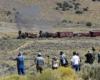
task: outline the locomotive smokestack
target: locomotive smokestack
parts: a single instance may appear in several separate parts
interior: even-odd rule
[[[42,34],[42,30],[40,30],[39,34],[40,36],[38,37],[43,37],[41,36]]]
[[[21,37],[21,33],[22,33],[20,29],[18,33],[19,37],[18,36],[19,40]]]

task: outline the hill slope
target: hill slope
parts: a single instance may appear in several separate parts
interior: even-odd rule
[[[53,31],[53,32],[61,30],[70,31],[70,30],[70,29],[64,29],[67,28],[76,28],[76,27],[81,28],[75,32],[80,31],[80,29],[85,27],[88,28],[86,25],[87,22],[91,22],[92,24],[92,26],[89,26],[89,29],[90,31],[90,28],[95,28],[99,29],[100,23],[100,13],[99,15],[100,9],[100,3],[99,1],[95,1],[95,2],[91,0],[8,0],[0,0],[0,30],[1,32],[5,32],[6,29],[6,32],[15,32],[19,30],[17,29],[22,29],[24,31],[32,31],[37,32],[42,29],[43,31],[45,28],[45,31]],[[22,20],[19,20],[20,22],[21,28],[18,27],[18,19],[16,19],[16,13],[20,13],[20,19]],[[62,4],[62,6],[65,2],[69,4],[69,6],[64,9],[59,6],[58,3]],[[76,15],[76,11],[79,11],[83,13],[77,13]],[[72,29],[71,30],[71,31],[73,31]]]

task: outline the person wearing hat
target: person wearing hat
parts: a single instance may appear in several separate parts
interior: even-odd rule
[[[22,52],[20,51],[18,55],[19,56],[17,56],[13,59],[14,61],[17,60],[17,66],[18,74],[21,75],[23,74],[24,76],[25,74],[24,61],[25,59],[26,61],[26,57],[22,56]]]
[[[44,63],[44,59],[45,58],[41,57],[41,53],[38,53],[37,58],[36,56],[35,61],[37,72],[40,71],[41,74],[43,69],[43,68],[45,61]]]
[[[91,51],[87,51],[89,52],[85,55],[86,59],[85,63],[87,63],[92,64],[93,62],[93,54],[92,56]]]
[[[52,61],[52,68],[53,70],[58,68],[58,61],[56,56],[55,55]]]

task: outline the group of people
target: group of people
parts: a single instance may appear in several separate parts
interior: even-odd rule
[[[53,69],[58,69],[59,65],[63,66],[64,67],[68,67],[68,62],[64,53],[61,51],[60,54],[60,65],[57,58],[57,56],[54,56],[53,60],[52,58],[52,69],[55,70]],[[22,52],[20,51],[18,55],[19,56],[17,56],[12,60],[17,60],[17,66],[18,74],[20,75],[24,74],[22,75],[25,75],[25,69],[24,64],[24,60],[26,60],[26,57],[22,56]],[[73,55],[71,59],[71,68],[75,69],[75,70],[77,73],[80,69],[80,65],[81,59],[79,57],[79,53],[76,53],[74,50]],[[42,58],[41,53],[38,53],[37,58],[36,56],[35,61],[37,72],[40,71],[41,74],[44,67],[45,62],[43,56]],[[84,62],[91,64],[93,63],[93,54],[92,56],[91,51],[87,51],[89,52],[84,56],[86,57],[86,61]],[[100,52],[98,55],[99,61],[98,59],[98,63],[100,63]]]

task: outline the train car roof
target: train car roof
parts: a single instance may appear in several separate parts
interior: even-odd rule
[[[91,30],[93,31],[89,31],[92,32],[100,32],[100,30]]]

